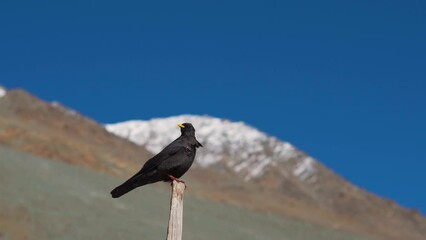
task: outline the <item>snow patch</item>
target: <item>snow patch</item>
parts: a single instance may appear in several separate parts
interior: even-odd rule
[[[298,177],[302,180],[307,180],[310,176],[311,178],[313,171],[314,173],[314,167],[313,165],[314,161],[311,157],[307,157],[305,158],[297,164],[296,168],[293,170],[293,174]]]
[[[4,89],[4,88],[0,86],[0,98],[5,96],[7,93],[6,89]]]

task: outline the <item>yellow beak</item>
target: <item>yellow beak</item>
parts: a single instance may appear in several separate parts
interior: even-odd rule
[[[178,125],[180,128],[184,128],[186,127],[182,124],[178,124]]]

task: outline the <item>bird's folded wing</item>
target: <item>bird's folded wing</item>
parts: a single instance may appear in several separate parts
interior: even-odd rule
[[[139,172],[129,179],[130,180],[137,178],[142,175],[143,175],[152,170],[158,167],[158,166],[169,158],[180,152],[184,151],[186,149],[182,146],[171,146],[169,145],[159,153],[147,161]]]

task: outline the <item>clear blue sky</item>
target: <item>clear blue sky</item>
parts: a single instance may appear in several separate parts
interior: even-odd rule
[[[420,1],[277,1],[150,1],[146,4],[141,1],[89,1],[62,3],[55,1],[12,1],[2,0],[0,6],[0,82],[9,88],[22,87],[46,100],[57,100],[103,123],[107,123],[133,119],[146,119],[186,113],[204,114],[246,122],[270,134],[291,142],[357,185],[409,207],[419,209],[426,214],[426,106],[426,1]]]

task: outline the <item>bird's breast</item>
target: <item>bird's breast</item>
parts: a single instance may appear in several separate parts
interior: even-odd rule
[[[190,156],[195,155],[195,151],[196,151],[195,147],[190,146],[186,146],[185,149],[185,151],[186,155]]]

